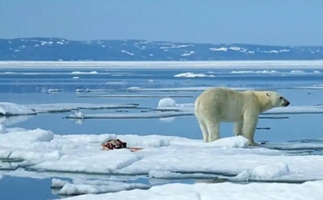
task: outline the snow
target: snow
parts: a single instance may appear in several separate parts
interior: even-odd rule
[[[323,197],[323,181],[312,181],[310,182],[306,182],[302,184],[288,184],[284,183],[280,184],[276,183],[261,183],[263,184],[255,183],[246,184],[224,183],[211,184],[205,183],[188,184],[174,183],[165,185],[155,186],[147,190],[137,190],[123,191],[115,193],[100,194],[96,195],[91,194],[65,198],[67,200],[103,200],[107,199],[122,200],[131,198],[133,200],[160,200],[164,199],[171,200],[209,200],[213,199],[222,200],[251,200],[260,199],[264,200],[281,199],[315,200],[322,199]]]
[[[70,183],[66,181],[54,178],[53,180],[52,178],[52,188],[56,188],[55,194],[62,195],[68,195],[91,194],[95,194],[111,192],[116,192],[124,190],[137,189],[146,189],[150,187],[151,186],[143,184],[135,183],[127,183],[112,181],[93,181],[81,180],[77,179],[73,181],[75,183]]]
[[[65,195],[90,194],[67,198],[68,199],[104,199],[115,198],[126,199],[130,194],[133,199],[178,198],[188,199],[198,197],[205,199],[212,199],[215,195],[220,198],[228,199],[228,194],[233,199],[241,199],[241,195],[249,199],[269,198],[276,194],[277,199],[299,197],[306,199],[319,199],[323,197],[323,182],[318,180],[323,179],[323,156],[298,154],[288,149],[301,150],[313,148],[313,147],[323,149],[323,140],[283,142],[269,142],[259,147],[248,147],[246,138],[242,136],[222,138],[209,144],[199,140],[175,136],[150,135],[144,136],[133,134],[122,135],[110,134],[82,134],[58,135],[48,130],[36,129],[30,130],[19,128],[13,128],[1,127],[5,130],[0,136],[0,170],[13,170],[9,172],[2,171],[0,175],[24,177],[45,178],[52,177],[52,187],[54,194]],[[196,184],[184,184],[150,185],[127,182],[110,175],[134,176],[145,175],[152,179],[196,179]],[[129,147],[140,147],[144,149],[134,152],[124,149],[107,151],[101,149],[101,144],[107,140],[117,138],[125,141]],[[234,184],[230,182],[243,182],[245,181],[307,181],[303,184],[267,183]],[[209,184],[204,183],[219,179],[229,181],[225,183]],[[102,174],[101,178],[89,179],[95,174]],[[69,177],[73,180],[65,180],[55,177]]]
[[[7,116],[28,115],[32,115],[40,113],[61,112],[66,112],[75,110],[86,109],[108,109],[129,108],[135,108],[139,105],[137,104],[100,104],[78,103],[64,103],[42,104],[31,104],[21,105],[13,103],[7,102],[0,102],[0,116]]]
[[[2,133],[0,139],[0,160],[17,160],[12,166],[1,164],[2,167],[16,169],[17,167],[35,170],[54,172],[86,173],[109,174],[131,175],[146,174],[152,176],[167,176],[159,174],[164,171],[172,172],[171,176],[181,176],[175,173],[181,173],[196,174],[191,176],[198,177],[198,174],[211,173],[223,176],[236,176],[242,173],[247,174],[248,180],[260,178],[267,180],[315,180],[323,178],[323,173],[321,169],[323,165],[323,157],[316,155],[296,155],[285,149],[281,150],[272,149],[276,144],[279,148],[279,143],[268,143],[260,147],[247,147],[247,139],[241,136],[224,138],[210,143],[205,143],[201,140],[195,140],[181,137],[171,136],[151,135],[147,136],[106,134],[87,135],[83,134],[67,135],[56,135],[50,131],[41,129],[27,130],[16,128],[7,128],[8,133]],[[112,138],[118,138],[126,142],[129,147],[142,147],[140,151],[132,152],[127,149],[122,149],[109,151],[101,149],[101,143]],[[294,149],[303,149],[303,143],[293,142]],[[314,144],[318,147],[323,148],[323,142],[310,142],[306,145]],[[290,171],[284,170],[285,164]],[[265,146],[271,144],[271,149]],[[105,160],[114,162],[101,162]],[[276,163],[284,163],[280,165]]]
[[[188,78],[203,77],[214,77],[214,75],[208,75],[200,73],[199,73],[185,72],[187,73],[182,73],[174,75],[174,77],[184,77]]]
[[[35,112],[29,109],[24,106],[8,102],[0,102],[0,117],[1,115],[6,116],[23,115],[35,114]]]
[[[176,101],[174,99],[170,98],[164,98],[160,100],[158,104],[158,107],[172,107],[176,106]]]
[[[238,174],[236,177],[232,178],[234,180],[247,180],[251,178],[251,179],[256,180],[266,180],[289,175],[290,171],[289,167],[287,164],[283,163],[274,163],[276,164],[262,165],[258,166],[253,169],[244,171]]]

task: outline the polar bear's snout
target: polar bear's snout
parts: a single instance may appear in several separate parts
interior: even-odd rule
[[[286,107],[290,105],[290,103],[287,99],[283,98],[282,99],[283,101],[282,106]]]

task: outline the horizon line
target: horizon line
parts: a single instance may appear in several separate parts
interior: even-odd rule
[[[322,47],[323,45],[323,44],[311,45],[285,45],[269,44],[265,44],[245,43],[234,42],[230,43],[223,43],[203,42],[181,42],[162,40],[157,40],[137,39],[89,39],[85,40],[77,39],[68,39],[61,37],[46,37],[38,36],[35,36],[31,37],[24,37],[4,38],[0,38],[0,40],[7,40],[36,39],[59,39],[63,40],[80,42],[89,41],[142,41],[151,42],[168,43],[187,44],[197,44],[204,45],[202,44],[222,45],[244,45],[263,46],[268,46],[287,47]]]

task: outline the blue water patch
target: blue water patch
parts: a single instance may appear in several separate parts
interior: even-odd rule
[[[57,195],[53,194],[51,188],[50,189],[51,181],[52,179],[48,178],[42,179],[37,179],[26,177],[21,178],[21,177],[4,176],[0,181],[0,199],[3,200],[17,200],[21,199],[26,200],[36,200],[53,199],[57,199],[60,197]]]

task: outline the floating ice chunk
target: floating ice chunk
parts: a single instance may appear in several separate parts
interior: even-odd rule
[[[64,91],[61,89],[57,89],[53,88],[55,89],[49,89],[48,88],[47,93],[59,93]]]
[[[13,146],[20,147],[25,147],[25,146],[35,142],[48,142],[52,140],[54,136],[54,134],[50,131],[44,130],[37,128],[38,129],[22,131],[10,132],[2,134],[1,133],[0,142],[0,146],[15,147]]]
[[[305,73],[305,71],[299,70],[293,70],[289,72],[291,73],[295,73],[300,74],[301,73]]]
[[[238,181],[247,180],[269,180],[271,179],[289,175],[290,171],[289,167],[287,164],[283,163],[274,163],[276,164],[260,165],[258,166],[253,169],[244,171],[238,174],[236,177],[232,178],[232,180],[240,180]]]
[[[164,99],[160,99],[158,105],[158,107],[175,107],[176,105],[176,101],[172,98],[162,98]]]
[[[14,104],[16,103],[4,102],[0,102],[0,116],[9,116],[22,115],[26,115],[35,114],[35,112],[28,108],[22,105]]]
[[[208,75],[200,73],[199,73],[185,72],[187,73],[182,73],[174,75],[174,77],[184,77],[188,78],[203,77],[216,77],[213,75]]]
[[[70,73],[73,74],[98,74],[98,72],[96,71],[85,72],[79,71],[74,71]]]
[[[54,188],[61,188],[66,184],[69,182],[67,181],[55,178],[53,178],[52,181],[51,187]]]
[[[274,70],[268,70],[258,71],[252,70],[248,71],[242,70],[238,70],[240,71],[232,71],[229,73],[238,74],[268,74],[279,73],[278,71]]]

